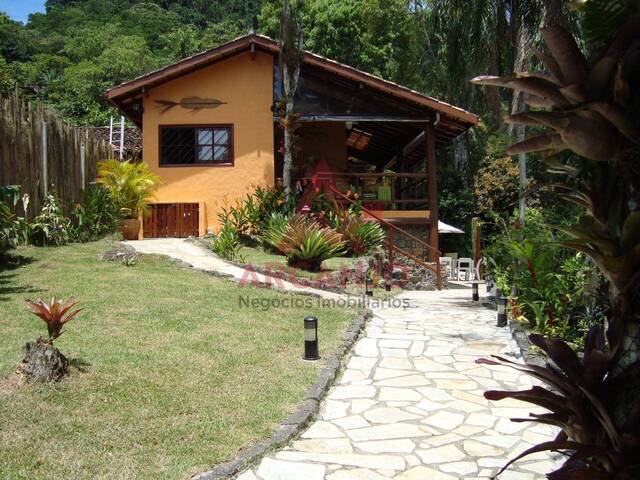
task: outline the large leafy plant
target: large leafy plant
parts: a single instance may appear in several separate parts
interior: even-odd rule
[[[45,198],[40,214],[34,220],[31,226],[31,238],[34,245],[45,246],[59,246],[68,243],[71,238],[72,229],[70,220],[64,214],[61,202],[57,195],[53,192],[48,194]]]
[[[343,235],[343,239],[346,244],[348,253],[354,255],[360,255],[368,253],[374,248],[382,245],[386,237],[385,232],[378,222],[365,220],[360,214],[352,214],[347,212],[336,221],[336,230]]]
[[[285,229],[279,241],[276,243],[274,238],[272,245],[286,256],[288,264],[294,267],[312,271],[319,271],[322,261],[343,255],[345,251],[345,244],[340,233],[329,227],[323,227],[311,217],[299,213],[292,217]]]
[[[12,211],[11,206],[15,207],[18,201],[20,191],[19,187],[12,185],[0,187],[0,256],[16,244],[16,218]]]
[[[82,201],[73,208],[72,215],[74,221],[73,232],[74,239],[81,242],[84,242],[96,240],[108,234],[115,232],[120,215],[119,207],[106,189],[101,185],[93,185],[84,191]]]
[[[557,426],[563,429],[556,441],[539,445],[527,453],[545,450],[569,450],[568,460],[563,467],[548,476],[555,479],[631,479],[640,476],[638,457],[640,422],[640,266],[640,177],[637,146],[640,140],[640,91],[637,87],[640,76],[640,16],[638,3],[633,0],[590,0],[581,2],[585,8],[585,20],[603,26],[595,43],[602,47],[588,59],[568,32],[555,25],[541,30],[549,53],[535,52],[547,71],[532,73],[519,73],[507,78],[482,76],[474,80],[477,84],[502,86],[526,92],[529,106],[542,109],[509,116],[506,121],[533,126],[544,131],[509,148],[507,153],[538,152],[552,171],[564,175],[565,180],[559,184],[565,199],[581,206],[585,217],[580,223],[564,229],[569,238],[564,244],[591,257],[610,282],[610,296],[613,308],[605,338],[596,328],[585,342],[585,360],[581,363],[564,342],[531,336],[532,341],[545,351],[556,365],[526,369],[550,385],[551,389],[538,388],[529,392],[487,392],[487,398],[514,397],[544,406],[552,412],[532,419]],[[616,15],[594,15],[616,9]],[[573,154],[559,155],[567,149]]]
[[[148,204],[153,198],[158,187],[163,183],[163,179],[151,172],[147,164],[128,161],[120,161],[116,159],[110,159],[99,163],[97,168],[98,172],[97,182],[105,188],[119,207],[123,216],[127,218],[136,218],[149,212]]]

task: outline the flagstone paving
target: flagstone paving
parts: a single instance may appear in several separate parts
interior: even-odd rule
[[[469,290],[454,289],[441,292],[408,292],[399,297],[409,299],[409,308],[376,308],[363,338],[358,341],[346,369],[324,401],[317,419],[298,439],[262,460],[257,466],[240,474],[237,478],[243,480],[435,480],[490,478],[506,461],[534,444],[554,436],[553,428],[534,424],[510,422],[511,417],[525,418],[531,412],[542,412],[516,400],[488,401],[482,396],[485,389],[523,389],[532,387],[530,378],[501,366],[477,365],[475,359],[492,354],[517,355],[517,349],[507,329],[495,327],[495,313],[471,302]],[[504,480],[541,480],[553,464],[549,454],[538,453],[519,462],[499,477]]]

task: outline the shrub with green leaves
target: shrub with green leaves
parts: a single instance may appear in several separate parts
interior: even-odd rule
[[[286,215],[282,213],[273,212],[269,218],[265,223],[265,226],[263,230],[262,238],[265,243],[273,248],[277,249],[277,245],[279,245],[291,219],[291,215]]]
[[[73,236],[74,240],[81,242],[95,241],[107,235],[115,232],[117,224],[120,219],[120,210],[119,206],[106,189],[100,185],[94,185],[83,191],[82,203],[76,204],[72,212],[73,224]]]
[[[211,246],[212,250],[220,257],[234,262],[243,263],[244,259],[240,253],[242,246],[238,232],[231,223],[227,222],[222,227],[212,241]]]
[[[512,300],[513,311],[523,319],[527,320],[531,328],[540,334],[566,340],[580,346],[587,330],[592,326],[604,321],[608,308],[607,297],[599,292],[604,279],[584,254],[572,252],[562,248],[559,237],[544,221],[543,212],[539,209],[527,209],[524,226],[514,217],[510,222],[503,225],[501,230],[491,241],[486,250],[490,270],[499,288],[507,294],[515,286],[517,290],[517,298]]]
[[[4,254],[15,245],[17,241],[16,228],[16,218],[12,211],[10,204],[15,206],[19,197],[19,187],[11,185],[0,187],[0,255]]]
[[[98,163],[98,177],[97,182],[105,188],[115,203],[119,206],[122,216],[126,218],[136,218],[140,215],[147,214],[149,210],[148,204],[153,198],[157,189],[165,180],[151,172],[147,164],[128,161],[120,161],[115,158]]]
[[[382,245],[386,237],[385,232],[378,222],[365,220],[361,215],[349,214],[340,220],[336,231],[341,233],[346,244],[348,253],[355,255],[360,255],[368,253],[373,249]]]
[[[323,261],[332,258],[342,256],[345,252],[346,245],[340,233],[329,227],[323,227],[311,217],[299,213],[292,217],[280,239],[276,244],[276,238],[267,241],[287,257],[287,263],[294,267],[312,271],[318,271]]]
[[[31,237],[34,245],[43,246],[59,246],[68,243],[71,237],[72,229],[70,220],[64,215],[61,203],[58,197],[55,193],[49,193],[45,198],[41,213],[35,218],[31,228]]]

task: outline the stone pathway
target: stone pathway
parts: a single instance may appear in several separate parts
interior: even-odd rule
[[[509,459],[536,443],[553,438],[554,431],[547,426],[510,422],[509,417],[525,417],[536,408],[514,400],[486,401],[482,395],[485,389],[519,389],[532,387],[529,377],[504,367],[487,366],[474,363],[477,358],[494,353],[513,354],[517,349],[507,329],[495,327],[495,313],[469,301],[470,291],[465,289],[439,292],[408,292],[400,297],[410,300],[409,308],[376,309],[364,337],[359,340],[344,372],[323,403],[319,416],[301,436],[286,447],[266,457],[254,468],[239,474],[239,480],[426,480],[443,480],[488,478]],[[536,454],[518,463],[499,477],[503,480],[541,480],[553,465],[549,454]]]
[[[165,255],[183,262],[196,269],[213,272],[223,276],[227,276],[236,281],[248,281],[264,285],[268,285],[275,289],[290,292],[314,295],[330,299],[336,299],[341,297],[339,294],[293,284],[286,281],[266,276],[255,271],[248,275],[246,270],[221,259],[205,249],[185,239],[167,238],[123,242],[142,254],[156,254]]]

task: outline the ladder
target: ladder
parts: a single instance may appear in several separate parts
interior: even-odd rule
[[[124,116],[120,116],[120,126],[119,130],[114,131],[114,127],[113,116],[110,117],[109,132],[109,143],[115,150],[119,152],[119,158],[122,162],[124,153],[124,139],[125,135],[124,122],[125,121]],[[116,142],[118,143],[116,146]]]

